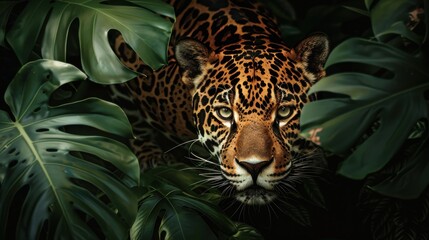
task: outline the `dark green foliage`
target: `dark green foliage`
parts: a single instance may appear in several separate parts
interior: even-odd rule
[[[51,107],[48,102],[54,91],[66,83],[85,80],[86,76],[72,65],[50,60],[39,60],[25,64],[8,87],[5,96],[5,101],[9,105],[13,118],[5,111],[0,111],[0,236],[9,238],[26,239],[49,238],[70,238],[81,239],[96,238],[99,230],[94,231],[88,223],[92,219],[102,230],[101,234],[117,239],[125,239],[137,213],[137,199],[130,187],[138,185],[139,179],[138,161],[126,146],[112,139],[98,135],[86,135],[71,133],[66,130],[69,126],[78,125],[125,137],[132,137],[132,130],[123,111],[113,104],[93,98]],[[98,162],[91,162],[84,158],[82,154],[91,154],[99,158]],[[107,162],[124,176],[118,175],[101,163]]]
[[[378,193],[369,188],[364,188],[360,191],[358,206],[359,212],[362,217],[362,221],[372,233],[373,238],[377,240],[418,239],[429,239],[429,209],[429,190],[427,189],[417,198],[404,200],[385,196]],[[411,140],[411,142],[405,145],[411,145],[406,147],[401,148],[400,153],[395,156],[379,173],[370,175],[365,181],[364,185],[371,186],[383,181],[384,177],[394,174],[406,168],[413,155],[409,152],[414,152],[418,144],[415,144],[415,140]]]
[[[308,137],[314,129],[319,129],[318,134],[322,147],[329,151],[336,153],[343,153],[352,147],[360,137],[369,130],[374,122],[379,121],[378,126],[371,134],[347,159],[338,169],[338,173],[356,179],[361,179],[385,166],[408,137],[416,124],[419,120],[428,119],[428,107],[423,93],[429,89],[429,71],[425,68],[423,59],[413,57],[396,48],[372,41],[354,38],[346,41],[338,46],[331,54],[326,66],[342,63],[357,63],[370,65],[389,72],[379,76],[358,72],[342,72],[328,76],[322,80],[311,89],[310,93],[323,92],[336,93],[339,97],[320,100],[309,104],[303,110],[301,123],[304,133]],[[389,194],[396,197],[411,198],[417,197],[429,182],[423,169],[419,168],[422,174],[411,172],[407,174],[419,176],[421,184],[413,184],[407,187],[398,179],[398,187]],[[420,157],[423,162],[424,152]],[[389,185],[393,184],[391,179]]]
[[[339,166],[338,173],[354,179],[362,179],[372,173],[379,171],[388,163],[411,134],[417,135],[422,141],[411,162],[406,166],[377,186],[372,188],[386,195],[402,198],[417,198],[428,185],[429,163],[427,159],[429,146],[426,140],[429,136],[426,129],[429,118],[427,101],[425,94],[429,89],[429,80],[428,62],[423,52],[419,51],[419,47],[425,44],[423,36],[419,36],[405,26],[404,9],[410,9],[410,1],[398,1],[390,6],[388,1],[379,1],[373,5],[371,1],[366,2],[371,17],[373,30],[377,39],[381,40],[389,34],[400,34],[406,38],[398,42],[389,37],[389,42],[353,38],[349,39],[338,45],[331,53],[326,64],[327,70],[341,64],[341,67],[335,68],[329,76],[323,79],[312,88],[310,93],[329,93],[334,97],[327,97],[306,105],[303,111],[301,121],[303,135],[314,140],[315,134],[322,147],[336,154],[348,154],[347,158]],[[418,123],[424,127],[418,134],[412,131]],[[413,44],[418,48],[410,51],[405,46]],[[387,4],[389,8],[379,9]],[[348,153],[351,148],[353,152]]]
[[[124,82],[136,76],[136,74],[122,65],[110,47],[108,39],[108,30],[116,30],[121,32],[127,42],[143,59],[146,64],[156,69],[166,63],[167,55],[166,46],[169,41],[173,22],[165,17],[174,18],[174,11],[172,7],[162,2],[152,1],[103,1],[99,0],[81,1],[59,1],[41,0],[39,1],[29,1],[14,23],[11,29],[6,33],[6,39],[22,63],[28,61],[36,43],[41,46],[41,56],[45,58],[66,61],[67,57],[80,51],[80,59],[82,67],[91,80],[100,83],[113,83]],[[4,26],[10,11],[15,3],[5,4],[0,20],[0,24]],[[3,36],[4,27],[0,33],[0,43],[3,44]],[[72,31],[74,23],[78,24],[77,31]],[[78,44],[74,46],[72,39],[77,39]],[[38,35],[41,39],[41,43],[37,43]]]
[[[136,221],[131,230],[131,239],[138,239],[220,239],[262,239],[256,230],[244,224],[238,224],[233,222],[226,217],[214,203],[216,202],[213,197],[221,194],[213,190],[209,190],[202,182],[203,178],[196,173],[190,170],[186,170],[186,166],[180,165],[175,166],[161,167],[151,169],[142,175],[142,193],[139,210]]]
[[[363,185],[357,204],[362,221],[374,239],[427,239],[429,235],[429,213],[427,212],[429,184],[429,136],[428,127],[429,119],[428,96],[429,88],[428,33],[429,25],[428,16],[424,9],[429,6],[428,1],[396,1],[381,0],[377,1],[365,1],[365,8],[348,7],[348,9],[369,17],[372,27],[358,38],[352,37],[335,44],[326,64],[328,75],[313,87],[310,92],[319,98],[304,107],[301,120],[303,135],[319,144],[329,152],[334,154],[340,159],[335,167],[336,172],[351,179],[362,179]]]

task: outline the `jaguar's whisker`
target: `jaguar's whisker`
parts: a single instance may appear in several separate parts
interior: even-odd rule
[[[218,169],[207,168],[203,167],[186,167],[188,168],[184,168],[184,170],[194,170],[209,171],[214,173],[218,173],[219,175],[221,174]]]
[[[187,141],[186,141],[175,146],[165,151],[164,153],[167,153],[172,151],[177,148],[187,144],[191,143],[191,145],[198,141],[198,139],[192,139]]]
[[[218,163],[216,163],[209,160],[203,158],[193,153],[191,153],[193,157],[185,157],[190,160],[198,161],[214,165],[215,166],[219,167],[221,165]]]

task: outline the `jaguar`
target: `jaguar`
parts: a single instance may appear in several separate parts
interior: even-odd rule
[[[124,85],[114,87],[114,97],[120,102],[129,102],[125,108],[138,137],[130,142],[139,159],[143,170],[162,160],[166,156],[154,136],[161,134],[177,141],[197,139],[210,153],[223,183],[233,190],[235,199],[244,204],[261,205],[269,203],[283,193],[279,186],[286,181],[294,170],[296,161],[306,161],[304,156],[316,152],[317,147],[300,137],[300,113],[305,103],[309,101],[308,90],[314,83],[325,75],[323,67],[329,51],[329,42],[325,34],[317,33],[309,36],[292,48],[287,46],[282,38],[276,21],[261,2],[242,0],[173,0],[168,2],[175,8],[176,18],[168,51],[168,64],[156,71],[149,68],[129,46],[120,34],[114,37],[113,49],[124,65],[140,73],[136,78]]]

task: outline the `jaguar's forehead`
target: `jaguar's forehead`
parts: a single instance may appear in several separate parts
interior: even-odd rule
[[[276,47],[271,50],[268,50],[272,48],[260,49],[247,49],[243,47],[234,48],[230,47],[221,52],[217,53],[217,57],[212,66],[208,71],[208,78],[201,88],[201,93],[207,90],[208,94],[213,101],[222,102],[235,106],[236,110],[243,114],[247,114],[256,113],[260,115],[267,114],[280,103],[287,102],[294,104],[305,101],[307,97],[305,93],[310,84],[309,80],[305,78],[301,64],[293,60],[293,54],[288,49]]]

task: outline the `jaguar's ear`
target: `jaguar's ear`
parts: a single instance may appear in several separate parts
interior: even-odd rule
[[[304,64],[305,69],[307,73],[307,77],[310,81],[314,82],[325,76],[325,71],[323,67],[326,61],[329,51],[329,43],[328,39],[326,35],[321,33],[317,33],[310,36],[305,39],[298,44],[294,49],[295,56],[295,60],[296,60]]]
[[[188,86],[192,89],[195,89],[202,80],[206,72],[207,63],[209,62],[209,56],[210,52],[208,48],[202,43],[196,40],[189,38],[180,40],[175,47],[175,57],[181,69],[182,73],[182,81]]]

